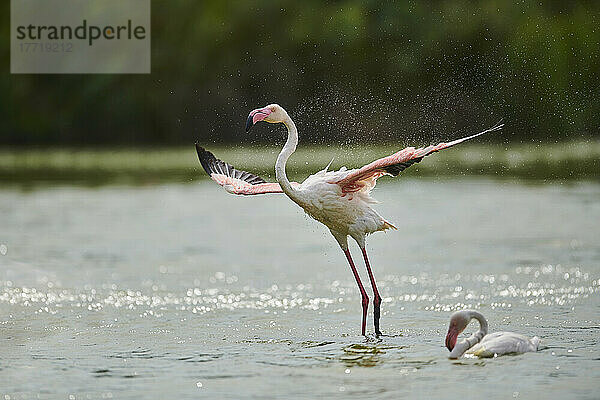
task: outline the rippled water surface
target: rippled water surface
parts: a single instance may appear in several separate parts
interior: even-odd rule
[[[374,338],[370,310],[367,339],[359,335],[360,297],[342,253],[324,227],[311,220],[281,194],[244,199],[227,194],[208,181],[185,185],[86,188],[70,187],[32,190],[4,189],[0,192],[0,391],[4,399],[35,398],[93,399],[98,398],[304,398],[327,397],[360,398],[598,398],[600,375],[600,185],[593,183],[527,185],[513,182],[471,179],[388,181],[375,189],[378,210],[401,230],[374,234],[367,244],[383,298],[382,338]],[[467,306],[479,309],[488,319],[491,331],[508,330],[542,338],[541,352],[490,359],[449,360],[443,343],[450,312]],[[351,247],[367,288],[368,282],[358,248]]]

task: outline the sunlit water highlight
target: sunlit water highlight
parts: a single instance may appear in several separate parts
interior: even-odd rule
[[[589,183],[536,186],[504,181],[470,179],[395,181],[376,187],[377,209],[401,229],[397,232],[374,234],[367,243],[383,297],[382,338],[359,337],[360,297],[343,256],[328,232],[280,195],[238,199],[206,181],[194,184],[141,187],[65,188],[0,192],[1,227],[0,238],[0,394],[6,398],[141,398],[195,398],[202,395],[223,398],[405,397],[432,398],[597,398],[600,378],[600,239],[600,185]],[[492,331],[509,330],[542,338],[542,352],[483,360],[476,359],[448,360],[443,342],[450,312],[465,307],[479,308],[488,319]],[[359,253],[353,248],[360,271],[364,272]]]

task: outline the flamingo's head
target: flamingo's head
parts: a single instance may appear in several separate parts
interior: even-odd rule
[[[451,317],[448,331],[445,342],[446,346],[450,352],[455,348],[458,335],[463,332],[471,320],[471,315],[468,309],[455,312]]]
[[[271,104],[265,107],[256,109],[250,112],[246,124],[246,133],[257,123],[261,121],[272,123],[279,123],[284,122],[287,116],[286,111],[282,107],[277,104]]]

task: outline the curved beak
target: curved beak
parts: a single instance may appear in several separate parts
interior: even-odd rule
[[[445,344],[449,351],[452,351],[456,344],[457,338],[459,333],[456,329],[450,328],[449,329],[446,337]]]
[[[261,109],[256,109],[250,112],[246,122],[246,133],[249,132],[252,127],[258,122],[263,120],[269,116],[272,112],[269,108],[266,107]]]

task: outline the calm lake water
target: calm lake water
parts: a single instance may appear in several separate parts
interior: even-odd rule
[[[310,219],[283,195],[242,198],[229,195],[208,180],[180,185],[40,188],[26,191],[3,188],[0,195],[0,399],[43,398],[52,399],[227,398],[384,398],[531,399],[598,398],[600,386],[600,189],[599,183],[533,184],[482,179],[440,179],[389,179],[375,189],[379,212],[402,229],[398,231],[371,235],[367,244],[383,298],[382,331],[388,335],[377,340],[372,334],[372,312],[369,308],[368,338],[360,337],[360,297],[343,255],[326,229]],[[444,340],[451,311],[467,307],[479,309],[488,319],[491,331],[508,330],[542,338],[541,352],[483,360],[475,359],[448,360]],[[369,283],[356,245],[352,251],[367,288]]]

